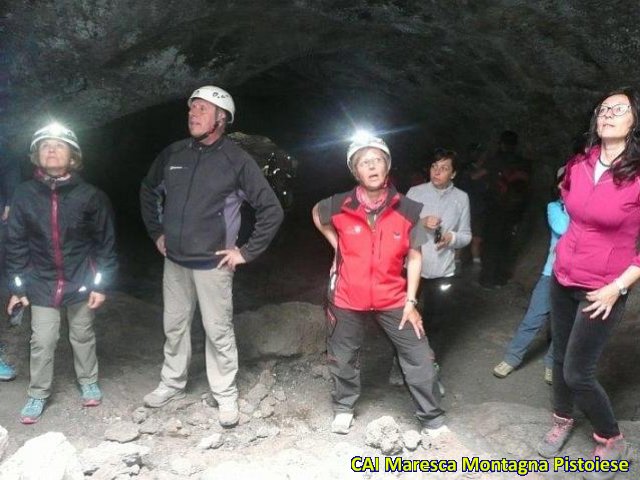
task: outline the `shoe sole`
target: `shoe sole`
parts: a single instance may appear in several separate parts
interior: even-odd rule
[[[239,421],[239,415],[238,417],[235,421],[231,422],[224,422],[219,421],[220,426],[224,428],[232,428],[238,425]]]
[[[184,399],[187,395],[183,392],[180,392],[167,399],[163,402],[155,404],[149,402],[145,400],[143,400],[144,405],[150,408],[159,408],[164,406],[176,400]]]
[[[511,372],[504,374],[493,371],[493,375],[497,378],[503,379],[507,377]]]
[[[0,377],[0,381],[11,381],[15,379],[16,377],[16,375],[10,377],[2,376],[4,377]]]
[[[34,418],[30,417],[20,417],[20,422],[23,424],[27,425],[31,425],[37,423],[39,419],[39,417]]]
[[[82,402],[83,407],[95,407],[100,405],[101,404],[101,400],[91,399],[86,399],[88,400],[83,400],[83,404]]]

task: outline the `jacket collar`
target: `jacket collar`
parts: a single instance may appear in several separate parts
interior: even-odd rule
[[[391,184],[388,188],[389,192],[386,203],[381,210],[383,210],[388,207],[396,205],[400,200],[400,195],[394,187]],[[343,205],[353,210],[357,210],[361,205],[357,198],[356,191],[356,186],[350,191],[346,201]]]
[[[223,135],[211,145],[206,145],[200,142],[199,142],[192,138],[190,139],[189,146],[191,149],[203,151],[211,151],[219,149],[222,145],[226,138],[226,135]]]
[[[37,168],[34,173],[34,178],[39,182],[47,187],[52,190],[56,190],[67,186],[74,185],[78,184],[80,180],[78,174],[72,171],[67,176],[61,177],[52,177],[48,175],[41,169]]]

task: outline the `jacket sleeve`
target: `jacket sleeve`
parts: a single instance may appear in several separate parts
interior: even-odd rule
[[[471,242],[472,236],[470,221],[470,208],[468,195],[464,191],[461,200],[461,214],[457,226],[457,228],[454,232],[454,238],[451,247],[455,249],[460,249],[466,247]]]
[[[94,260],[96,264],[96,271],[91,288],[92,291],[103,293],[113,282],[117,268],[117,257],[115,247],[115,232],[113,211],[108,197],[102,191],[97,191],[93,198],[92,209],[94,253]]]
[[[547,215],[548,223],[551,229],[556,235],[560,236],[564,234],[568,227],[570,219],[562,203],[558,201],[548,203],[547,208]]]
[[[162,216],[164,201],[164,168],[169,156],[168,147],[157,157],[151,166],[149,171],[142,181],[140,189],[140,201],[141,215],[148,234],[155,242],[163,233]]]
[[[265,178],[257,164],[246,152],[242,152],[245,157],[239,173],[239,180],[240,188],[246,196],[248,203],[256,210],[256,220],[254,229],[247,243],[240,248],[243,258],[248,262],[253,260],[264,252],[274,237],[284,217],[283,211],[278,199]]]
[[[9,291],[13,295],[22,296],[26,295],[30,274],[30,250],[27,236],[28,232],[27,220],[23,208],[28,197],[16,193],[11,211],[9,215],[7,230],[6,253],[6,271]]]

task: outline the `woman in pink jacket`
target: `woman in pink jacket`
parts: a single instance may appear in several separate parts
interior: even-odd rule
[[[636,89],[622,88],[605,96],[596,106],[591,121],[588,149],[585,154],[578,154],[569,162],[561,191],[570,219],[568,230],[557,244],[551,291],[551,311],[554,351],[553,390],[554,419],[553,426],[539,446],[539,453],[545,457],[554,457],[566,442],[574,425],[573,412],[574,404],[583,411],[593,427],[596,446],[594,454],[602,459],[618,460],[625,454],[626,444],[620,431],[607,394],[595,377],[597,363],[612,332],[623,316],[628,290],[640,277],[640,257],[635,250],[640,228],[640,129],[638,123],[640,94]],[[614,476],[609,472],[591,472],[584,478],[605,479]]]

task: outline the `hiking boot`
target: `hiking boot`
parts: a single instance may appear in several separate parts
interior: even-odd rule
[[[239,411],[237,401],[234,401],[227,404],[219,404],[219,423],[222,427],[226,428],[230,428],[236,426],[239,421]]]
[[[388,383],[393,386],[403,386],[405,382],[404,383],[404,378],[401,370],[399,364],[397,357],[394,357],[391,369],[389,374]]]
[[[552,368],[546,367],[545,366],[544,375],[544,380],[548,385],[552,385],[553,383],[553,372]]]
[[[20,419],[21,423],[26,424],[33,424],[37,422],[41,416],[46,405],[47,399],[41,399],[30,397],[28,397],[27,402],[20,412]]]
[[[514,371],[515,368],[504,361],[503,361],[494,367],[493,371],[493,375],[497,377],[498,378],[503,378],[507,377],[510,373]]]
[[[100,405],[102,398],[102,393],[96,381],[93,383],[80,385],[82,397],[83,406],[87,407],[91,407]]]
[[[16,374],[15,370],[12,366],[7,363],[0,357],[0,381],[8,381],[12,380],[16,378]]]
[[[573,428],[575,423],[573,419],[565,418],[560,417],[554,414],[553,417],[553,425],[538,446],[538,453],[545,458],[552,458],[560,451],[567,441]]]
[[[622,434],[608,439],[601,437],[594,433],[592,438],[596,441],[596,446],[593,454],[593,458],[599,457],[600,460],[613,461],[619,461],[626,454],[627,446]],[[600,471],[594,471],[592,472],[585,472],[583,478],[586,480],[607,480],[611,479],[615,476],[616,472]]]
[[[177,390],[166,386],[161,382],[156,389],[144,397],[143,401],[146,406],[152,408],[159,408],[175,400],[185,398],[185,393],[181,390]]]
[[[346,412],[342,412],[336,414],[333,421],[331,425],[331,432],[338,434],[348,434],[353,421],[353,414]]]

